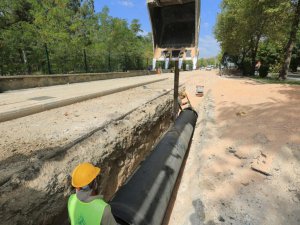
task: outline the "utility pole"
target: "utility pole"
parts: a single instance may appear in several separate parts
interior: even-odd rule
[[[174,122],[176,120],[179,108],[178,103],[178,98],[179,82],[179,73],[178,60],[176,60],[175,63],[174,80],[174,98],[173,105],[174,103],[173,108],[173,118]]]

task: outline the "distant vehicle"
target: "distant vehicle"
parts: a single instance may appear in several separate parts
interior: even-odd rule
[[[206,69],[206,71],[211,71],[212,70],[210,66],[207,66]]]
[[[203,65],[201,68],[200,66],[200,70],[205,70],[205,67]]]

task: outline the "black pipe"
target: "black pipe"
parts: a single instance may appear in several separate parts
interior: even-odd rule
[[[173,126],[164,136],[155,147],[151,154],[141,164],[135,172],[121,188],[117,192],[110,203],[113,213],[117,221],[121,225],[160,225],[163,221],[176,180],[186,153],[189,147],[193,134],[197,119],[197,113],[191,109],[186,109],[180,113]]]

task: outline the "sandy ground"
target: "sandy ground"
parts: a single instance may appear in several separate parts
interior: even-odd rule
[[[273,84],[261,84],[249,79],[222,77],[216,76],[216,72],[197,71],[194,78],[188,82],[187,91],[191,100],[199,112],[199,117],[190,151],[177,193],[175,203],[167,224],[172,225],[232,224],[237,225],[245,224],[254,225],[273,225],[288,224],[293,225],[300,224],[300,101],[300,86]],[[204,97],[198,99],[194,94],[196,84],[202,84],[206,87]],[[266,173],[266,175],[262,174],[256,170]]]

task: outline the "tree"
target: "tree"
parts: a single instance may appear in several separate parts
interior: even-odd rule
[[[290,34],[285,48],[284,59],[282,66],[282,68],[279,74],[279,78],[285,80],[288,72],[292,57],[292,52],[294,48],[296,40],[297,34],[298,28],[299,30],[300,14],[300,1],[298,0],[294,0],[295,1],[292,1],[293,6],[294,6],[292,23],[291,28]]]
[[[94,0],[57,0],[53,1],[45,0],[16,0],[12,1],[6,0],[0,1],[0,71],[1,75],[13,74],[36,73],[67,73],[117,71],[132,69],[141,69],[148,66],[147,58],[152,58],[152,34],[144,36],[139,21],[135,19],[129,23],[123,19],[112,17],[109,13],[109,9],[105,6],[100,13],[96,13],[94,9]]]
[[[245,67],[249,61],[249,72],[252,76],[255,70],[255,66],[258,59],[258,52],[262,43],[267,42],[272,43],[281,42],[285,39],[286,25],[290,19],[286,12],[290,10],[290,0],[263,0],[259,1],[245,0],[223,0],[221,7],[222,10],[218,17],[217,24],[215,28],[215,36],[221,45],[222,51],[227,53],[233,58],[237,58],[236,62],[243,71],[248,71]]]

